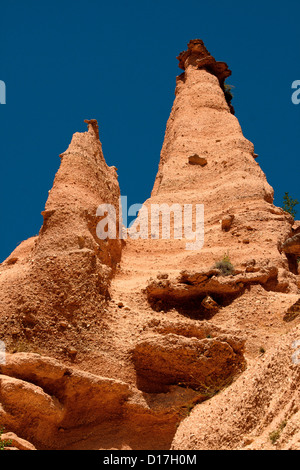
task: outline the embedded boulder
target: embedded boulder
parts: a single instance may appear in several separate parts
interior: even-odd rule
[[[222,224],[221,222],[222,228],[222,230],[227,231],[229,231],[231,227],[234,220],[234,215],[228,214],[229,215],[225,215],[222,219]]]
[[[198,338],[179,335],[172,332],[171,333],[159,334],[150,333],[142,336],[133,351],[132,357],[137,375],[137,387],[146,392],[166,392],[171,385],[179,385],[197,390],[201,395],[203,399],[212,395],[231,382],[234,376],[245,369],[245,360],[243,355],[244,341],[234,336],[221,334],[215,337]]]
[[[122,406],[132,393],[129,385],[121,381],[98,376],[71,368],[54,359],[31,353],[20,353],[16,354],[6,354],[6,364],[0,364],[0,412],[0,418],[5,427],[12,430],[40,447],[59,447],[59,429],[67,430],[89,424],[97,424],[115,419],[122,414]]]
[[[293,305],[289,307],[287,311],[285,313],[283,319],[285,322],[289,322],[293,321],[299,317],[300,315],[300,297]]]
[[[300,233],[295,233],[297,234],[293,236],[289,238],[288,238],[282,246],[282,251],[283,251],[288,254],[299,255],[300,257]]]
[[[204,167],[206,164],[207,166],[207,159],[196,154],[188,157],[189,164],[194,165],[198,165]]]
[[[14,450],[36,450],[36,448],[29,442],[17,436],[15,433],[11,432],[6,432],[1,435],[1,440],[5,442],[5,443],[9,443],[9,447],[6,448],[6,450],[10,450],[11,446],[12,446]]]

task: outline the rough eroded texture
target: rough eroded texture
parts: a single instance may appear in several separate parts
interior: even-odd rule
[[[87,120],[88,132],[75,134],[69,147],[61,156],[62,161],[43,213],[44,222],[39,235],[23,242],[0,267],[0,336],[7,348],[6,363],[0,367],[0,422],[12,438],[12,448],[61,449],[219,449],[263,448],[300,449],[299,418],[300,317],[299,312],[300,275],[298,262],[300,222],[273,204],[273,191],[259,165],[253,144],[244,137],[231,103],[225,80],[231,73],[226,63],[216,61],[199,39],[190,41],[188,49],[179,55],[179,67],[184,71],[177,79],[175,100],[167,126],[158,172],[152,193],[131,231],[147,221],[151,204],[199,205],[204,204],[204,245],[190,251],[185,244],[192,242],[185,231],[183,239],[165,238],[150,224],[142,227],[152,238],[102,241],[97,237],[97,207],[102,203],[114,204],[118,221],[119,189],[115,167],[107,167],[102,152],[96,120]],[[185,220],[184,229],[195,229],[195,213],[192,220]],[[178,231],[181,227],[178,215],[170,222]]]
[[[105,203],[113,204],[117,210],[117,218],[120,192],[115,167],[108,167],[104,159],[96,121],[88,121],[89,132],[74,134],[70,146],[61,156],[61,164],[43,212],[44,222],[38,236],[23,242],[1,266],[0,277],[0,331],[4,334],[3,328],[9,325],[5,332],[6,340],[16,345],[17,351],[21,342],[39,337],[52,342],[54,348],[62,347],[64,341],[60,336],[61,329],[58,325],[59,321],[69,322],[73,320],[83,319],[87,320],[95,315],[100,315],[103,303],[109,296],[108,290],[111,277],[121,257],[121,240],[100,240],[95,231],[100,218],[95,215],[99,205]]]
[[[231,114],[218,78],[216,72],[203,65],[199,68],[192,58],[190,48],[181,58],[187,57],[184,63],[184,73],[177,78],[176,96],[167,126],[157,175],[151,197],[144,205],[150,210],[151,204],[190,204],[195,208],[196,204],[204,204],[204,247],[198,250],[189,251],[185,249],[188,240],[158,240],[150,249],[154,256],[165,255],[165,266],[174,269],[174,257],[181,269],[209,269],[227,253],[236,268],[240,268],[243,262],[254,259],[258,262],[268,259],[271,264],[279,268],[289,269],[286,256],[281,250],[281,246],[291,234],[292,217],[281,209],[273,206],[273,190],[255,158],[254,145],[244,137],[237,118]],[[196,161],[206,163],[195,165]],[[175,218],[175,227],[179,224]]]
[[[213,338],[209,337],[202,339],[190,338],[172,333],[163,335],[151,333],[141,337],[133,352],[133,358],[138,378],[138,387],[142,390],[155,393],[167,391],[170,385],[180,385],[200,391],[203,398],[213,394],[232,381],[233,377],[242,371],[245,366],[243,351],[244,342],[230,335],[217,336]]]
[[[233,385],[208,401],[198,406],[192,411],[191,415],[182,422],[178,429],[172,444],[172,449],[179,449],[192,450],[196,449],[211,450],[250,449],[261,450],[281,449],[288,450],[300,450],[300,431],[299,394],[300,372],[299,364],[293,363],[293,356],[296,360],[294,345],[300,334],[299,326],[293,333],[280,340],[277,345],[251,368],[246,371]]]

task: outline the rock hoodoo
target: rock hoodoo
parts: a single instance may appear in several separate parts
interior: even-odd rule
[[[177,56],[183,73],[177,78],[175,100],[167,125],[157,174],[152,193],[135,221],[134,229],[147,222],[143,236],[137,229],[135,238],[99,240],[96,228],[102,216],[96,216],[100,203],[115,206],[118,226],[120,191],[115,167],[108,167],[104,159],[97,120],[86,120],[88,132],[74,134],[69,147],[64,153],[43,213],[43,224],[38,235],[21,243],[0,267],[0,339],[6,346],[5,363],[0,363],[0,428],[4,425],[15,449],[193,449],[299,449],[299,293],[299,222],[273,204],[273,191],[259,165],[253,144],[244,137],[230,101],[225,81],[231,74],[226,63],[216,61],[200,39],[189,41],[187,50]],[[186,207],[204,206],[204,243],[187,250],[187,242],[193,242],[184,230],[176,237],[180,228],[193,232],[197,223],[197,213],[181,219],[174,211]],[[157,227],[151,226],[153,206],[159,211],[169,207],[170,237],[163,237],[165,228],[162,213]],[[126,228],[117,226],[116,233],[124,233]]]
[[[42,214],[44,219],[43,225],[38,236],[22,243],[1,267],[0,286],[0,304],[5,319],[1,328],[8,343],[17,343],[39,337],[45,340],[50,335],[55,342],[54,330],[60,336],[62,330],[58,326],[63,319],[69,322],[76,321],[84,316],[88,318],[94,317],[103,303],[109,296],[109,285],[114,271],[121,258],[122,240],[100,240],[96,233],[96,226],[100,219],[96,214],[98,206],[103,203],[112,204],[118,209],[120,191],[115,170],[107,166],[103,154],[98,132],[98,126],[96,120],[90,120],[88,132],[74,134],[69,147],[61,156],[61,164]],[[6,328],[6,320],[10,326]]]
[[[144,205],[150,210],[151,204],[179,204],[204,205],[204,245],[201,249],[189,251],[185,250],[186,240],[158,240],[151,248],[151,252],[163,256],[167,267],[176,254],[177,262],[181,269],[208,270],[227,253],[234,267],[238,269],[251,260],[255,259],[257,267],[268,262],[270,267],[279,268],[279,278],[282,270],[290,271],[288,258],[279,248],[290,235],[293,220],[291,216],[273,205],[273,190],[255,158],[254,147],[244,136],[238,121],[231,113],[222,88],[223,81],[230,73],[226,64],[217,62],[207,51],[200,39],[189,42],[188,50],[178,55],[179,65],[185,72],[177,78],[175,101],[167,124],[158,171],[151,197]],[[171,248],[173,257],[169,257]]]

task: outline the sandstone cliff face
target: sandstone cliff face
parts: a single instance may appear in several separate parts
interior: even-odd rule
[[[299,364],[292,361],[295,350],[291,347],[299,337],[299,325],[291,334],[284,337],[264,357],[245,372],[234,384],[221,394],[194,409],[189,418],[181,424],[172,443],[173,449],[234,450],[270,450],[274,449],[289,450],[300,450],[299,383]]]
[[[113,204],[119,221],[119,189],[115,168],[105,165],[96,120],[87,121],[88,132],[74,134],[70,147],[61,156],[62,161],[43,213],[44,223],[38,236],[23,242],[0,267],[0,338],[7,346],[6,364],[0,365],[0,424],[5,425],[16,447],[58,449],[269,449],[299,449],[299,351],[295,349],[299,339],[299,280],[297,261],[299,250],[299,222],[294,222],[291,216],[273,205],[273,191],[257,162],[253,144],[244,137],[231,103],[226,94],[225,80],[231,73],[226,63],[215,61],[200,40],[193,40],[179,56],[179,67],[185,72],[177,78],[175,101],[167,125],[158,172],[151,195],[137,219],[134,228],[145,225],[147,238],[140,237],[102,241],[97,236],[97,208],[101,203]],[[179,224],[175,217],[171,219],[171,237],[163,239],[162,218],[157,232],[151,226],[151,207],[156,204],[204,205],[204,245],[193,250],[186,250],[188,238],[176,239],[172,232]],[[194,229],[195,215],[187,224]]]

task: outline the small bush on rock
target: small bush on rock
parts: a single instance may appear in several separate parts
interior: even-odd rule
[[[216,262],[214,267],[220,271],[223,276],[226,276],[234,274],[234,267],[231,262],[228,254],[229,253],[225,254],[222,260]]]
[[[284,203],[283,208],[284,211],[289,213],[295,218],[297,211],[295,208],[295,206],[299,204],[298,200],[296,199],[292,199],[287,191],[285,194],[283,198]]]
[[[227,103],[230,104],[233,98],[232,88],[233,90],[234,86],[230,85],[225,83],[224,86],[224,92]]]
[[[5,450],[5,447],[9,447],[11,445],[11,441],[9,440],[6,441],[1,439],[2,433],[3,435],[4,428],[2,428],[4,427],[0,428],[0,451],[3,450]]]

